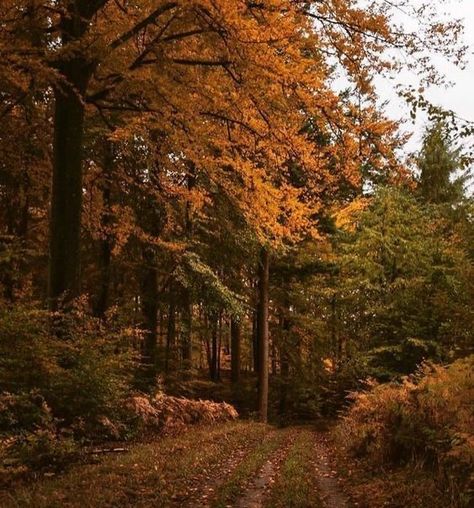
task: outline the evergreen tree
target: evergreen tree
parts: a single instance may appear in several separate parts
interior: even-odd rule
[[[425,201],[435,204],[451,203],[456,204],[463,198],[466,178],[462,173],[462,167],[459,149],[454,148],[450,135],[445,125],[439,121],[427,127],[423,140],[422,148],[417,162],[420,171],[419,184],[419,190],[422,197]]]

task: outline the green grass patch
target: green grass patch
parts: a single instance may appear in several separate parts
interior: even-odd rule
[[[64,475],[50,478],[45,478],[0,494],[0,504],[1,508],[20,507],[49,508],[69,507],[94,508],[116,506],[166,507],[172,505],[179,505],[181,499],[197,474],[205,470],[210,476],[218,472],[219,462],[229,457],[234,450],[243,443],[251,448],[264,440],[271,427],[256,423],[233,422],[213,427],[193,428],[176,437],[169,437],[152,442],[133,446],[128,454],[108,456],[100,463],[76,466]]]
[[[269,508],[320,508],[323,506],[317,494],[314,480],[315,474],[312,462],[314,458],[314,438],[311,431],[302,430],[290,449],[286,458],[282,465],[270,494],[264,505]]]
[[[255,476],[261,468],[269,456],[279,448],[281,447],[287,435],[287,431],[279,430],[265,436],[259,445],[254,448],[234,470],[226,482],[225,482],[217,489],[215,499],[212,504],[212,508],[224,508],[236,500],[243,491],[249,480]]]

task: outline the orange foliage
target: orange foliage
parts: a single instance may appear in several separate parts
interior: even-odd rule
[[[426,58],[426,49],[439,51],[460,61],[463,55],[459,23],[441,24],[427,4],[412,15],[433,20],[423,25],[427,38],[418,30],[405,32],[393,21],[398,2],[375,1],[365,9],[352,0],[294,1],[204,0],[76,1],[78,37],[61,37],[73,12],[68,2],[45,0],[4,0],[0,8],[0,44],[2,96],[5,105],[0,114],[14,118],[27,97],[49,109],[51,102],[51,87],[61,88],[67,85],[59,69],[72,62],[80,61],[83,74],[91,72],[81,99],[87,108],[84,225],[93,238],[115,237],[114,252],[119,252],[132,236],[153,242],[149,233],[144,231],[125,203],[114,203],[114,209],[106,211],[98,184],[105,171],[93,146],[88,146],[92,139],[109,140],[120,152],[113,162],[112,183],[121,191],[134,184],[166,210],[166,223],[160,231],[161,241],[173,251],[182,224],[183,206],[191,207],[193,214],[205,214],[206,205],[218,194],[224,194],[260,239],[278,242],[310,232],[314,225],[313,218],[343,181],[356,188],[360,187],[362,165],[395,175],[402,171],[394,151],[405,141],[397,133],[398,125],[379,114],[372,80],[375,74],[399,71],[403,65],[416,69],[425,79],[438,79]],[[335,82],[342,77],[354,90],[347,95],[336,92]],[[198,183],[190,190],[184,183],[192,163]],[[296,164],[304,175],[303,183],[296,183],[289,167]],[[402,59],[392,58],[394,49],[405,53]],[[132,172],[141,171],[140,183]],[[111,215],[105,227],[103,214]]]

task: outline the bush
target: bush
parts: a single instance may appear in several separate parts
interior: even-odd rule
[[[12,458],[28,468],[35,470],[40,470],[45,469],[57,471],[63,470],[68,466],[77,460],[80,455],[80,449],[78,444],[71,435],[58,433],[56,430],[43,428],[17,437],[14,442],[7,449],[5,455]]]
[[[0,433],[10,433],[19,432],[23,430],[31,430],[49,425],[52,420],[51,411],[44,398],[36,389],[28,393],[24,393],[14,394],[7,392],[0,394]]]
[[[123,416],[123,401],[127,398],[133,369],[132,364],[130,333],[121,331],[111,318],[106,324],[86,314],[83,302],[79,302],[69,314],[51,314],[45,311],[15,307],[0,310],[0,428],[1,433],[14,433],[24,430],[31,431],[46,427],[52,419],[57,427],[73,429],[76,438],[92,438],[117,433],[120,428],[119,422]],[[62,325],[62,332],[51,332],[51,318]],[[63,332],[67,328],[67,335]]]
[[[436,472],[441,483],[459,503],[472,499],[473,490],[474,446],[474,355],[467,359],[460,360],[447,367],[426,364],[416,375],[406,378],[399,384],[372,385],[368,391],[352,394],[353,405],[338,427],[336,434],[339,440],[349,452],[368,459],[375,466],[390,464],[395,465],[416,465]]]

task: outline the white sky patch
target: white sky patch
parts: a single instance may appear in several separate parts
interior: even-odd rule
[[[447,18],[458,19],[463,19],[465,28],[464,41],[469,47],[467,58],[468,62],[464,70],[434,54],[433,59],[438,69],[447,76],[452,85],[447,87],[431,86],[425,90],[425,97],[436,105],[455,112],[458,116],[468,121],[474,122],[474,0],[453,0],[448,4],[444,4],[440,7]],[[410,120],[409,109],[405,102],[397,96],[394,84],[411,85],[417,86],[417,81],[415,76],[407,71],[399,74],[395,82],[385,78],[379,78],[375,80],[381,101],[387,101],[385,112],[389,118],[406,121],[404,130],[414,133],[406,149],[410,152],[419,150],[424,127],[426,123],[426,118],[423,114],[419,114],[415,122]]]

